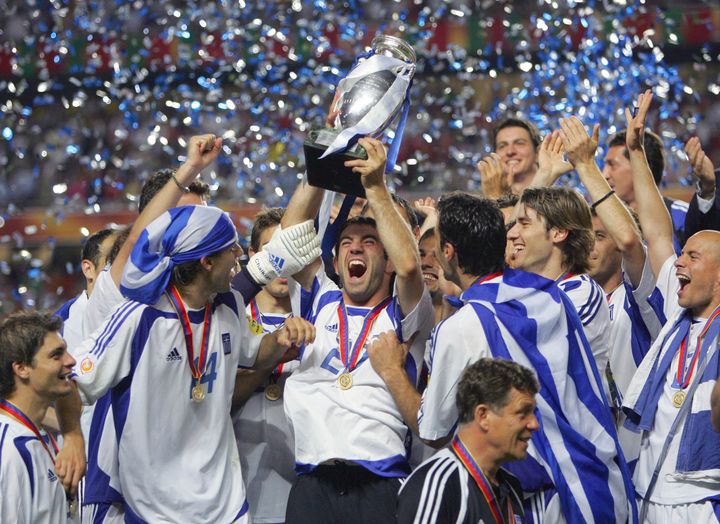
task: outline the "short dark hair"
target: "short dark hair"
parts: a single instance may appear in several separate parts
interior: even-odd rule
[[[368,225],[376,229],[377,229],[377,224],[374,218],[358,215],[347,220],[338,231],[334,247],[336,257],[339,252],[339,248],[340,240],[345,230],[349,227],[353,225]]]
[[[507,405],[512,388],[534,396],[539,392],[539,385],[535,376],[531,370],[512,361],[489,358],[482,358],[466,368],[458,385],[456,396],[456,405],[458,410],[459,422],[463,424],[470,422],[474,419],[474,412],[477,405],[482,404],[488,405],[493,411],[499,411]]]
[[[496,201],[498,208],[502,209],[510,207],[515,207],[519,201],[520,197],[514,194],[506,194],[496,199]]]
[[[82,249],[81,256],[81,260],[90,260],[94,268],[98,270],[98,265],[102,254],[100,250],[100,246],[104,240],[113,234],[113,230],[108,228],[96,232],[88,237]]]
[[[460,269],[467,274],[479,276],[503,270],[506,241],[506,235],[503,216],[494,201],[477,197],[463,192],[454,192],[442,196],[437,204],[438,220],[437,228],[439,229],[441,246],[448,242],[454,246]]]
[[[563,264],[566,270],[572,273],[578,274],[587,272],[588,266],[588,259],[594,244],[594,237],[590,207],[584,199],[574,190],[563,187],[537,187],[525,189],[520,198],[521,204],[531,208],[545,220],[546,230],[553,228],[564,229],[569,232],[561,247],[563,255]]]
[[[263,231],[269,228],[280,224],[284,213],[284,208],[266,208],[256,214],[254,223],[251,231],[250,242],[250,247],[257,253],[260,249],[260,237]]]
[[[644,144],[645,154],[656,185],[659,186],[662,180],[666,162],[664,147],[662,140],[659,136],[651,131],[646,129],[644,133]],[[610,140],[607,147],[623,146],[623,155],[629,160],[629,153],[626,146],[626,130],[622,130],[614,135]]]
[[[132,226],[132,224],[129,224],[119,231],[107,256],[106,263],[107,264],[111,265],[114,261],[123,245],[127,240],[129,236]]]
[[[406,199],[394,193],[391,193],[391,197],[394,203],[400,206],[405,212],[408,218],[408,222],[412,232],[419,226],[419,222],[417,212],[412,207]],[[370,207],[368,201],[366,201],[360,211],[360,215],[365,215]]]
[[[146,180],[141,190],[138,208],[141,213],[152,199],[167,183],[176,172],[172,169],[161,169],[156,172]],[[188,186],[189,192],[197,195],[204,199],[208,198],[210,194],[210,188],[208,184],[198,179],[194,179]]]
[[[528,133],[535,149],[537,149],[542,141],[540,133],[537,127],[531,122],[525,119],[517,117],[507,117],[500,121],[492,130],[492,143],[493,149],[495,149],[497,136],[501,130],[510,127],[519,127],[525,129]]]
[[[6,398],[15,390],[15,377],[12,366],[15,362],[27,365],[31,365],[47,334],[60,331],[62,327],[62,318],[31,310],[16,312],[8,316],[0,327],[0,398]]]
[[[435,232],[435,228],[429,228],[424,232],[418,240],[418,245],[430,237],[434,236]]]

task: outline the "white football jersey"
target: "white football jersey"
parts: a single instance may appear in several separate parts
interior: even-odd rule
[[[571,276],[558,281],[558,285],[568,296],[574,305],[582,323],[585,334],[607,393],[608,391],[605,373],[609,358],[610,323],[609,310],[604,291],[592,278],[585,274],[569,275]]]
[[[169,300],[165,294],[153,307],[128,300],[119,305],[107,321],[74,354],[77,364],[73,374],[85,403],[92,403],[111,389],[114,424],[118,442],[119,476],[123,497],[134,514],[145,521],[208,522],[232,522],[248,512],[241,470],[230,417],[230,405],[238,366],[253,366],[261,339],[250,334],[241,294],[232,291],[216,295],[214,300],[206,366],[201,382],[206,398],[199,402],[192,400],[191,390],[195,383],[189,366],[182,326]],[[197,355],[200,349],[203,327],[203,310],[188,310]]]
[[[304,291],[293,279],[289,281],[294,314],[313,322],[316,328],[316,340],[303,348],[298,368],[285,383],[285,410],[294,432],[296,471],[306,473],[325,461],[336,459],[352,461],[383,477],[405,477],[409,471],[407,459],[408,430],[391,394],[368,360],[365,348],[382,332],[395,331],[401,340],[408,340],[417,333],[407,357],[405,368],[412,382],[416,384],[423,358],[425,341],[433,323],[434,315],[430,297],[426,289],[414,310],[403,316],[395,295],[372,325],[355,367],[351,372],[352,386],[343,390],[337,380],[346,369],[340,357],[338,337],[339,327],[338,306],[342,297],[341,291],[325,274],[324,268],[319,269],[310,292]],[[357,339],[364,321],[372,308],[347,306],[348,336],[351,347]]]
[[[278,375],[276,369],[232,417],[245,484],[253,522],[258,524],[283,522],[285,518],[286,506],[291,486],[295,478],[294,465],[294,444],[291,431],[283,407],[284,385],[289,375],[297,366],[297,360],[282,364],[282,372]],[[265,332],[272,333],[284,322],[289,315],[261,314],[257,320]],[[276,384],[280,389],[280,398],[273,400],[266,398],[265,389],[269,384]],[[252,319],[249,304],[246,309],[247,316]]]
[[[64,489],[55,472],[55,468],[51,457],[32,431],[11,417],[0,412],[0,522],[18,524],[53,523],[68,523],[68,506]],[[54,457],[54,449],[46,433],[40,429],[41,434]]]

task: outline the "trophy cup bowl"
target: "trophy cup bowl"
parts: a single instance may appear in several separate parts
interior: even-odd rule
[[[378,35],[371,44],[374,54],[364,60],[371,61],[376,55],[394,58],[400,66],[389,69],[368,67],[369,73],[350,79],[354,72],[358,74],[364,62],[360,62],[338,86],[333,108],[338,114],[334,121],[335,127],[311,130],[304,141],[304,149],[308,180],[310,185],[365,198],[365,191],[359,175],[343,165],[347,160],[360,159],[367,159],[367,154],[363,148],[355,142],[344,148],[321,158],[342,132],[363,125],[361,121],[372,111],[377,111],[380,116],[374,118],[375,124],[372,129],[364,128],[360,135],[378,137],[396,117],[405,100],[405,97],[394,98],[395,102],[391,107],[383,107],[378,110],[379,102],[392,88],[399,74],[408,74],[408,65],[410,69],[407,83],[413,75],[416,58],[415,53],[411,46],[401,39],[387,35]]]

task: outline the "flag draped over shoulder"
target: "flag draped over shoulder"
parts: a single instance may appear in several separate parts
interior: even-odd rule
[[[695,370],[703,370],[699,377],[694,372],[690,388],[698,381],[694,396],[688,401],[693,403],[683,424],[675,474],[679,478],[717,482],[720,477],[720,435],[712,430],[710,404],[710,393],[720,373],[720,311],[716,310],[703,328],[702,340]],[[623,408],[627,416],[626,427],[636,431],[653,429],[655,417],[671,365],[682,343],[689,335],[692,318],[691,311],[682,308],[673,321],[666,324],[630,384],[624,400]]]
[[[569,298],[553,282],[538,275],[507,269],[500,280],[470,287],[462,296],[462,301],[471,304],[481,321],[493,356],[514,361],[535,371],[540,385],[536,412],[541,428],[533,433],[528,460],[542,467],[557,491],[566,521],[574,523],[584,522],[595,523],[637,521],[637,510],[630,475],[621,451],[609,407],[602,390],[600,377],[583,331],[581,322]],[[505,465],[511,472],[519,465],[518,475],[523,482],[522,462]]]
[[[128,298],[146,304],[154,304],[165,290],[170,280],[172,270],[175,265],[196,260],[219,252],[233,245],[237,240],[237,230],[228,215],[217,207],[191,205],[174,208],[167,211],[148,225],[143,231],[135,245],[125,268],[120,287],[122,294]]]

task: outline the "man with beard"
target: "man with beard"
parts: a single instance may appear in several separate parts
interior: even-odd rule
[[[230,417],[230,404],[238,366],[265,368],[274,366],[283,355],[291,359],[296,352],[285,353],[289,349],[314,340],[314,327],[300,318],[289,319],[281,330],[261,337],[250,333],[241,294],[229,288],[242,253],[233,223],[225,213],[215,207],[185,206],[168,210],[146,228],[133,249],[121,283],[121,290],[128,299],[115,309],[108,320],[75,351],[79,364],[72,373],[85,403],[92,402],[110,390],[118,442],[118,476],[122,489],[126,520],[242,522],[249,521],[240,465]],[[154,468],[140,472],[139,466],[154,463]]]
[[[285,385],[285,409],[294,431],[296,469],[299,475],[290,492],[286,523],[395,523],[395,502],[401,479],[409,473],[406,446],[408,431],[390,393],[367,361],[366,345],[381,332],[392,330],[411,346],[407,367],[415,382],[423,359],[425,341],[433,322],[432,304],[423,282],[416,242],[410,229],[398,212],[385,183],[385,151],[381,142],[362,137],[358,142],[368,151],[368,159],[348,161],[346,165],[360,175],[374,218],[357,217],[347,221],[339,232],[336,242],[334,264],[342,285],[340,290],[326,275],[319,259],[289,280],[293,314],[312,320],[316,328],[317,341],[303,348],[298,368]],[[296,191],[283,217],[282,227],[303,222],[317,213],[324,192],[303,182]]]

